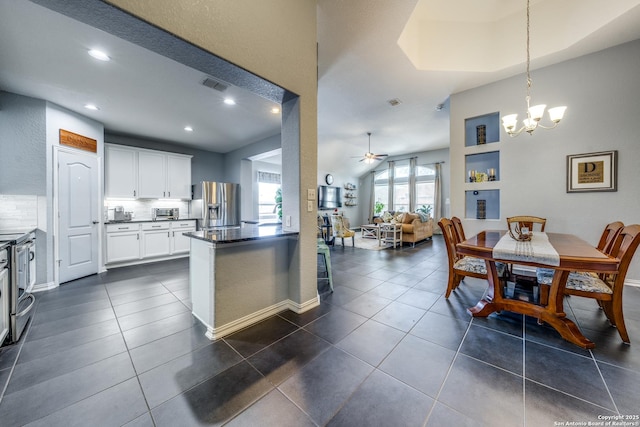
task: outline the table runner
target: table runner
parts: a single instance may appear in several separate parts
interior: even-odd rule
[[[493,249],[493,256],[495,259],[515,261],[524,261],[556,266],[560,265],[559,255],[549,241],[545,232],[534,232],[531,241],[518,241],[511,238],[509,234],[505,234],[498,242]]]

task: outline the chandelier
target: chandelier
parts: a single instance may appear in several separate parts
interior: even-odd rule
[[[546,105],[542,104],[530,106],[531,98],[531,92],[532,80],[530,74],[530,0],[527,0],[527,5],[526,14],[527,20],[526,59],[527,93],[526,99],[527,107],[527,116],[523,121],[522,127],[516,130],[517,124],[517,114],[510,114],[502,117],[502,124],[506,132],[512,137],[516,136],[525,131],[531,135],[536,128],[551,129],[556,127],[563,117],[567,107],[563,106],[555,107],[548,110],[549,115],[552,125],[546,126],[540,124],[540,120],[542,119]]]

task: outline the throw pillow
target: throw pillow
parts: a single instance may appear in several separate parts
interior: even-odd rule
[[[409,224],[413,222],[414,220],[418,218],[418,215],[410,213],[406,213],[403,218],[403,223],[405,224]]]

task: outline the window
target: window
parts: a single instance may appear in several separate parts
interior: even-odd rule
[[[374,180],[374,188],[375,202],[376,206],[382,205],[381,210],[376,210],[374,214],[378,215],[387,210],[389,194],[388,188],[389,176],[388,170],[383,170],[385,171],[376,172]]]
[[[389,169],[376,173],[374,181],[374,192],[376,205],[379,202],[383,204],[382,212],[389,210],[392,211],[409,212],[412,205],[410,186],[410,167],[408,163],[396,164],[394,169],[393,192],[393,199],[389,207]],[[422,205],[433,206],[434,202],[435,182],[435,169],[425,165],[420,165],[415,167],[415,199],[414,204],[415,208],[420,208]]]
[[[267,172],[258,171],[258,210],[259,220],[278,220],[278,207],[275,200],[277,191],[281,188],[280,179],[280,174]]]
[[[416,167],[416,201],[415,205],[417,209],[423,205],[432,206],[434,205],[435,181],[435,169],[422,165]]]
[[[408,164],[397,164],[394,169],[394,185],[392,210],[402,212],[409,212],[410,210],[409,178],[410,172],[410,168]]]

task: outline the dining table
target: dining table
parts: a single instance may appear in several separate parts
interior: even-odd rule
[[[492,313],[505,310],[533,317],[552,326],[566,340],[586,349],[594,348],[595,344],[584,336],[576,324],[566,317],[564,309],[564,291],[569,273],[573,271],[584,271],[600,273],[614,273],[618,270],[619,260],[603,253],[579,237],[571,234],[534,232],[532,241],[526,242],[515,241],[506,230],[485,230],[470,238],[457,244],[456,248],[459,254],[484,259],[486,263],[489,286],[485,296],[474,306],[467,310],[475,317],[486,317]],[[502,280],[505,278],[499,276],[495,262],[509,263],[536,267],[551,268],[555,270],[547,299],[543,303],[505,297]]]

